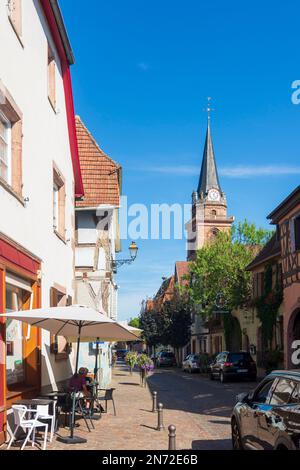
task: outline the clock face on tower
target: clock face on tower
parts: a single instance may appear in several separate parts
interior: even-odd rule
[[[220,201],[220,195],[219,191],[215,189],[211,189],[210,191],[209,189],[208,196],[208,200],[213,202],[217,202]]]

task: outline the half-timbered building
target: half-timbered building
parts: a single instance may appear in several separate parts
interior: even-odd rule
[[[284,299],[284,337],[285,363],[286,367],[300,367],[293,359],[293,355],[300,344],[300,186],[298,186],[268,217],[272,224],[276,225],[277,236],[280,242],[281,253],[282,276]]]

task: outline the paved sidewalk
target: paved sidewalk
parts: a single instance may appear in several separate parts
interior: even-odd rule
[[[156,431],[157,419],[157,414],[152,413],[152,398],[148,387],[141,387],[139,374],[135,372],[131,377],[126,366],[118,365],[114,371],[113,381],[111,386],[116,388],[114,395],[117,412],[117,417],[113,415],[112,403],[109,403],[108,414],[103,414],[101,421],[94,421],[95,429],[89,434],[82,419],[79,427],[75,429],[75,435],[89,439],[86,444],[70,446],[55,441],[48,446],[48,450],[81,450],[85,449],[98,450],[168,450],[168,425],[176,424],[178,432],[177,449],[191,449],[191,443],[199,434],[199,428],[193,421],[189,420],[186,413],[175,410],[166,410],[164,414],[164,422],[166,427],[165,431]],[[60,435],[68,435],[68,430],[60,429]]]

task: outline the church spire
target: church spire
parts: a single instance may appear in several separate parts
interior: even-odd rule
[[[218,189],[221,195],[222,192],[218,175],[217,167],[214,152],[211,134],[210,123],[210,114],[211,110],[210,105],[207,110],[208,114],[208,121],[206,139],[204,151],[201,171],[198,188],[198,196],[201,197],[201,193],[205,197],[210,189]]]

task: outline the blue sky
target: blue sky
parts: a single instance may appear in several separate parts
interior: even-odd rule
[[[131,0],[89,1],[88,6],[80,0],[61,0],[61,5],[76,59],[76,65],[72,68],[75,108],[104,151],[123,166],[123,194],[128,196],[129,203],[175,203],[190,204],[192,190],[197,189],[206,129],[206,116],[204,110],[208,96],[213,97],[212,133],[222,187],[227,196],[230,214],[238,220],[246,219],[267,227],[266,215],[299,184],[300,174],[299,141],[300,107],[291,103],[292,82],[300,78],[298,45],[300,4],[296,1],[256,1],[248,2],[215,0]],[[138,315],[142,298],[155,294],[161,282],[161,277],[173,273],[175,260],[185,260],[185,240],[137,240],[140,249],[138,258],[134,264],[120,269],[118,278],[119,290],[119,318],[123,320]],[[124,240],[122,256],[127,257],[127,247],[131,240]]]

